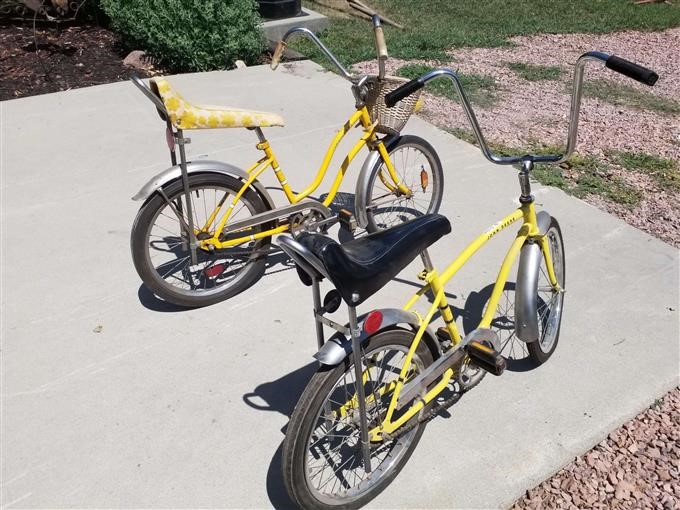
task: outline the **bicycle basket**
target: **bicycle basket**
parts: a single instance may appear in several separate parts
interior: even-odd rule
[[[366,82],[367,90],[367,96],[365,100],[365,104],[368,109],[371,118],[373,122],[377,122],[376,131],[385,134],[399,134],[414,111],[420,95],[420,90],[401,100],[393,108],[388,108],[385,104],[384,99],[385,95],[410,80],[405,78],[390,76],[385,76],[381,81],[376,77],[372,77]]]

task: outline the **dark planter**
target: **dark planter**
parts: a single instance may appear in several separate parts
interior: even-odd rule
[[[288,18],[298,16],[301,12],[301,0],[259,0],[259,12],[262,17],[266,19],[277,19]]]

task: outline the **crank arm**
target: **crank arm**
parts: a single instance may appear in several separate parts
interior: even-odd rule
[[[310,199],[286,206],[256,214],[246,219],[235,222],[225,226],[220,234],[234,233],[246,228],[260,225],[272,221],[287,218],[291,215],[309,209],[314,210],[324,217],[330,217],[330,211],[322,204],[314,200]]]
[[[339,221],[338,216],[334,216],[329,218],[313,223],[309,225],[310,230],[313,230],[321,228],[326,226],[329,227],[333,225]]]

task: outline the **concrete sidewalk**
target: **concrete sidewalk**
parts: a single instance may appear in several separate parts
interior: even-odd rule
[[[275,261],[255,287],[229,301],[200,310],[178,311],[154,299],[141,287],[129,254],[129,231],[139,205],[129,198],[155,173],[169,165],[162,124],[149,102],[131,83],[119,83],[0,103],[0,163],[2,175],[2,504],[8,508],[87,507],[163,508],[214,507],[244,508],[289,507],[280,478],[280,447],[289,415],[314,368],[314,327],[311,318],[311,294],[288,264]],[[536,187],[537,202],[560,220],[566,244],[567,292],[560,344],[553,358],[541,368],[488,379],[428,427],[419,446],[398,479],[369,506],[376,508],[488,508],[508,506],[528,488],[543,480],[678,383],[678,326],[679,251],[556,189]],[[293,186],[300,188],[311,180],[331,136],[353,109],[348,83],[308,62],[282,68],[275,74],[265,67],[173,77],[171,81],[188,99],[282,113],[288,126],[267,131]],[[513,209],[519,190],[515,171],[488,164],[476,149],[418,119],[412,119],[404,130],[428,139],[440,154],[445,170],[445,195],[442,212],[452,220],[454,230],[431,250],[435,263],[442,266],[480,232]],[[257,157],[254,135],[244,129],[191,133],[190,155],[224,160],[243,167]],[[493,282],[510,234],[487,246],[449,287],[455,307],[464,309],[481,289]],[[361,308],[401,305],[415,289],[417,268],[414,264]],[[343,190],[351,194],[360,160],[351,168]],[[272,190],[276,203],[284,204],[283,196]]]

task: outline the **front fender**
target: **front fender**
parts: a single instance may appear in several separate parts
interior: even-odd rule
[[[338,365],[353,352],[351,339],[341,333],[337,333],[328,340],[314,356],[321,364],[329,366],[334,366]],[[390,327],[402,324],[409,326],[416,331],[419,327],[419,318],[413,313],[398,309],[389,308],[379,310],[383,316],[383,321],[379,331],[371,334],[366,333],[363,328],[363,322],[368,314],[364,314],[358,318],[358,324],[360,331],[360,341],[363,346],[369,337]],[[436,339],[429,326],[425,331],[423,339],[432,351],[435,358],[440,354],[439,344]]]
[[[243,170],[233,165],[218,161],[204,160],[187,163],[187,174],[204,173],[215,173],[232,176],[244,181],[248,179],[248,174]],[[181,177],[181,166],[178,164],[163,171],[151,178],[131,199],[137,201],[145,201],[157,190],[169,183]],[[252,185],[270,210],[276,208],[275,204],[265,188],[260,182],[254,181]]]
[[[537,308],[537,289],[540,266],[543,255],[539,243],[529,241],[521,248],[515,293],[515,332],[517,337],[524,342],[532,342],[537,340],[539,335]],[[546,211],[540,211],[537,215],[537,221],[540,235],[545,235],[550,225],[551,217]]]
[[[371,176],[372,170],[379,160],[381,156],[378,150],[371,150],[368,156],[364,162],[357,181],[355,193],[355,200],[354,211],[358,226],[365,229],[368,224],[368,219],[366,209],[369,197],[367,196],[368,192],[369,180]],[[400,136],[392,136],[383,140],[386,149],[389,153],[399,141]]]

